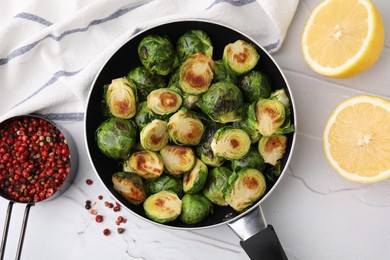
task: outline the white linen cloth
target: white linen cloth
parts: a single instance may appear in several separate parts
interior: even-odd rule
[[[200,18],[221,23],[237,29],[255,39],[270,52],[276,52],[282,44],[289,25],[294,14],[299,0],[109,0],[52,0],[48,1],[26,0],[21,1],[0,0],[0,120],[16,115],[32,113],[40,113],[54,120],[83,120],[88,95],[93,79],[108,58],[137,32],[167,21],[188,18]]]

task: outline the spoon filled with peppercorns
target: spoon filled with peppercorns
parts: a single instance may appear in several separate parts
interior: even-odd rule
[[[26,204],[17,251],[16,259],[20,259],[30,208],[37,203],[54,199],[63,193],[70,185],[76,174],[78,166],[77,148],[69,134],[62,129],[60,130],[57,125],[41,116],[35,115],[28,115],[24,116],[18,116],[10,118],[0,123],[0,196],[9,201],[3,233],[0,251],[0,259],[3,259],[7,238],[10,220],[14,203]]]

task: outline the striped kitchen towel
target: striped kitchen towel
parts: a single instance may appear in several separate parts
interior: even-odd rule
[[[109,0],[57,0],[43,1],[25,0],[21,1],[4,0],[0,2],[0,80],[1,84],[0,103],[0,120],[16,115],[32,113],[41,113],[54,120],[83,120],[86,102],[93,79],[110,55],[139,31],[167,21],[189,18],[200,18],[221,23],[237,29],[255,39],[270,52],[277,51],[280,47],[297,6],[299,0]]]

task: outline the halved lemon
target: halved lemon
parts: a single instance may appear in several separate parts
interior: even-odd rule
[[[370,68],[378,59],[383,48],[384,42],[384,29],[380,13],[370,0],[325,0],[313,9],[306,23],[301,40],[301,44],[304,58],[307,64],[316,72],[322,75],[337,78],[344,78],[351,77]]]
[[[374,183],[385,179],[390,178],[390,102],[382,98],[368,95],[359,95],[346,100],[338,105],[327,121],[323,135],[323,142],[325,155],[332,166],[339,174],[349,180],[364,183]]]

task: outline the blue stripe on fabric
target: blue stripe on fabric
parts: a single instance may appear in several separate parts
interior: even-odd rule
[[[279,46],[280,40],[279,38],[277,41],[277,42],[269,44],[269,45],[264,46],[264,48],[268,51],[270,51],[277,48]]]
[[[32,49],[42,41],[48,38],[58,41],[62,40],[65,36],[76,33],[80,32],[84,32],[88,30],[90,27],[102,24],[103,23],[113,20],[122,16],[143,5],[142,3],[141,5],[139,5],[123,9],[121,9],[106,17],[101,19],[91,21],[86,27],[79,28],[68,30],[62,33],[62,34],[58,36],[52,35],[54,34],[49,34],[37,41],[26,45],[19,48],[11,52],[7,57],[3,58],[0,59],[0,65],[2,65],[6,64],[11,60],[17,57],[26,53]]]
[[[37,15],[36,15],[29,13],[23,12],[21,13],[20,13],[13,17],[18,18],[25,19],[31,21],[36,22],[43,25],[48,26],[54,24],[41,17]]]
[[[40,114],[40,115],[49,120],[56,121],[80,121],[84,120],[84,113],[80,113],[56,113]]]
[[[55,83],[59,78],[64,77],[68,77],[73,76],[77,74],[84,69],[81,69],[76,71],[71,72],[63,71],[63,70],[55,72],[50,80],[43,85],[43,86],[39,88],[33,93],[25,99],[20,102],[13,107],[14,108],[20,105],[36,95],[49,86]]]
[[[205,9],[207,10],[218,4],[223,3],[227,3],[237,7],[240,7],[245,5],[250,4],[256,1],[257,0],[216,0],[207,8]]]

